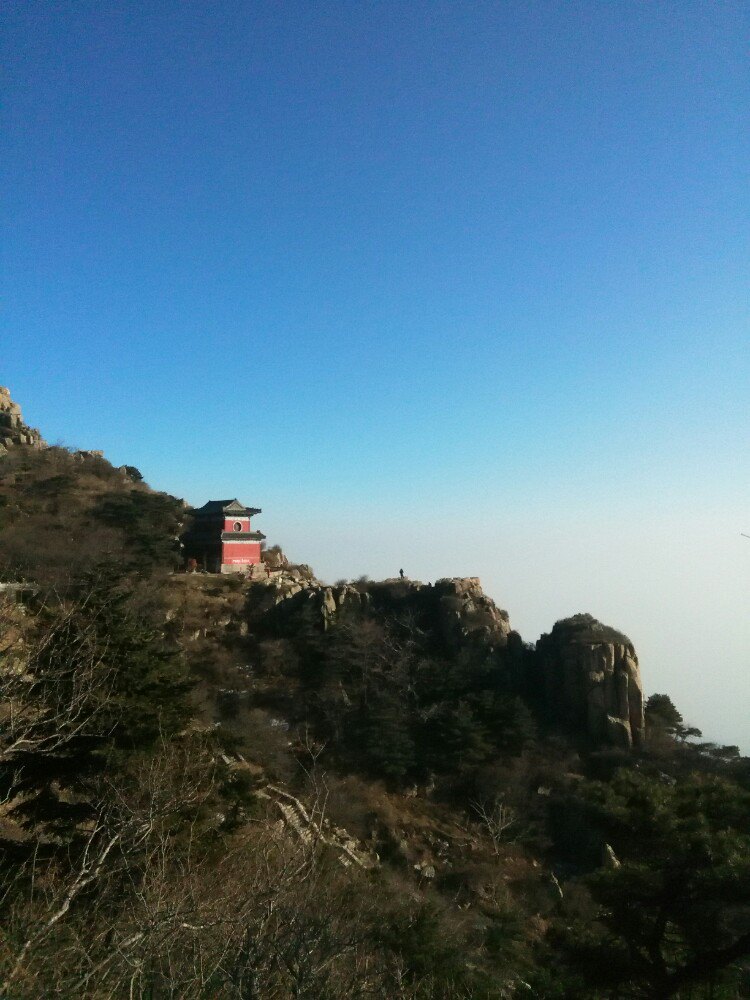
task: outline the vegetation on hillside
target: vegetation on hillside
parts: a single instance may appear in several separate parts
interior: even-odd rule
[[[98,458],[52,449],[13,453],[0,461],[0,576],[36,584],[21,603],[0,603],[0,996],[174,1000],[373,997],[574,1000],[737,1000],[750,994],[750,763],[733,748],[704,743],[664,693],[648,700],[646,744],[635,752],[605,750],[553,729],[525,685],[527,647],[447,644],[425,604],[388,603],[385,589],[360,581],[372,598],[325,629],[301,622],[285,630],[262,607],[257,589],[236,578],[170,574],[183,505]]]
[[[172,570],[178,563],[177,537],[185,514],[182,502],[164,493],[156,493],[143,483],[141,474],[132,466],[115,468],[101,456],[78,453],[60,446],[37,451],[17,448],[0,460],[0,576],[5,580],[30,580],[46,586],[65,587],[108,561],[116,562],[120,573],[124,568],[145,576],[156,570]]]

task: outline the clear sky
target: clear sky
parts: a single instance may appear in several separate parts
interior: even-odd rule
[[[361,575],[478,575],[528,642],[562,617],[585,609],[629,634],[639,651],[647,692],[668,691],[688,720],[716,740],[750,746],[750,539],[750,399],[748,126],[750,7],[746,2],[274,2],[10,3],[3,5],[3,313],[0,331],[0,377],[51,442],[104,449],[113,462],[138,465],[153,485],[196,502],[234,496],[265,509],[256,526],[327,579]]]

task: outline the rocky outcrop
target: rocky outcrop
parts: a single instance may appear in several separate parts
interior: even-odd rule
[[[23,420],[20,406],[12,400],[9,390],[5,387],[0,386],[0,458],[11,450],[20,447],[27,447],[38,449],[48,447],[39,431],[26,425]]]
[[[271,570],[282,570],[289,569],[291,565],[289,560],[278,544],[265,549],[262,553],[262,563]]]
[[[478,577],[464,578],[445,578],[437,581],[433,589],[438,599],[439,615],[443,637],[448,644],[455,647],[467,641],[482,642],[491,647],[504,647],[507,643],[511,628],[507,611],[500,609],[483,591]]]
[[[342,616],[367,610],[382,617],[402,617],[407,614],[429,623],[452,653],[468,644],[480,644],[488,649],[504,647],[511,632],[508,614],[502,610],[483,592],[478,578],[460,578],[442,579],[431,585],[412,580],[390,579],[381,582],[347,583],[328,586],[315,579],[308,567],[298,567],[296,573],[290,568],[268,573],[268,579],[258,581],[265,586],[251,588],[248,597],[248,608],[252,617],[264,616],[280,632],[289,634],[304,624],[317,626],[324,630]]]
[[[508,613],[498,607],[483,591],[478,577],[459,578],[440,578],[432,585],[410,580],[391,579],[376,583],[367,583],[367,591],[378,608],[397,615],[403,610],[423,614],[449,651],[454,653],[467,645],[480,645],[490,649],[506,647],[511,631]]]
[[[481,656],[494,656],[498,650],[505,677],[519,693],[524,692],[553,726],[561,726],[574,734],[587,736],[593,745],[629,748],[640,743],[644,732],[644,708],[639,666],[633,645],[625,635],[595,620],[591,615],[582,614],[557,622],[550,634],[542,636],[533,651],[510,627],[509,615],[484,593],[478,578],[444,578],[432,585],[406,579],[326,585],[289,567],[273,571],[267,566],[261,569],[266,578],[248,588],[248,620],[259,622],[279,636],[296,636],[311,628],[325,631],[337,622],[365,615],[379,619],[409,622],[424,635],[434,637],[436,647],[452,656],[471,649]]]
[[[271,570],[268,564],[258,568],[259,581],[252,579],[247,590],[246,623],[251,632],[256,626],[279,637],[295,637],[313,630],[325,632],[334,624],[364,617],[405,624],[440,656],[461,656],[466,653],[489,666],[495,664],[508,688],[526,699],[552,727],[562,727],[576,737],[587,737],[591,746],[627,749],[640,744],[644,734],[644,701],[637,655],[627,636],[584,613],[557,622],[551,632],[542,636],[535,647],[526,645],[511,627],[508,614],[483,592],[479,578],[443,578],[432,584],[397,578],[377,582],[362,580],[329,586],[316,579],[307,566]]]
[[[309,567],[301,566],[270,575],[269,579],[261,580],[249,589],[247,601],[248,613],[251,620],[262,618],[277,631],[283,634],[293,634],[308,625],[326,631],[341,612],[360,611],[369,605],[369,596],[349,584],[327,586],[315,579]]]
[[[599,622],[588,614],[580,614],[557,622],[550,633],[542,636],[537,644],[537,683],[541,685],[544,704],[548,717],[573,731],[586,733],[595,744],[628,748],[641,742],[644,731],[643,693],[637,657],[633,645],[625,635]]]

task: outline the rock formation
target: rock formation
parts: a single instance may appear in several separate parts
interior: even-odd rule
[[[8,453],[11,449],[24,446],[39,449],[47,447],[46,443],[37,429],[29,427],[23,422],[20,406],[12,400],[9,390],[5,387],[0,386],[0,457]]]
[[[594,743],[628,748],[641,742],[644,731],[643,695],[638,661],[633,645],[625,635],[599,622],[588,614],[579,614],[557,622],[550,633],[542,636],[537,644],[537,683],[541,685],[544,704],[549,718],[558,721],[573,731],[587,733]]]
[[[588,737],[593,745],[626,748],[639,744],[644,734],[643,697],[637,655],[627,636],[595,620],[591,615],[582,614],[557,622],[549,635],[542,635],[533,652],[510,627],[509,616],[484,593],[478,578],[445,578],[432,585],[410,580],[390,579],[385,581],[327,586],[313,577],[306,579],[288,567],[249,589],[248,610],[251,620],[263,619],[277,635],[292,636],[310,627],[325,631],[335,622],[364,614],[383,619],[411,620],[421,629],[434,636],[443,652],[453,656],[471,648],[487,656],[502,655],[496,662],[519,692],[525,692],[539,707],[550,724]]]
[[[327,586],[316,579],[308,566],[304,565],[270,573],[267,579],[260,578],[248,592],[248,613],[251,620],[257,620],[262,617],[277,631],[284,634],[293,634],[305,625],[316,627],[325,631],[342,611],[361,610],[369,604],[369,596],[349,584]]]
[[[505,647],[511,632],[508,612],[497,607],[493,600],[483,593],[479,577],[463,578],[445,578],[437,581],[433,589],[439,599],[440,621],[444,639],[449,645],[456,646],[467,640],[479,640],[492,647]]]
[[[269,573],[268,580],[259,579],[266,586],[250,591],[248,605],[252,617],[269,613],[274,626],[285,633],[295,630],[303,621],[326,630],[339,615],[370,609],[374,612],[397,616],[407,612],[428,616],[447,647],[453,652],[468,643],[481,644],[491,649],[506,646],[511,631],[507,612],[502,610],[483,592],[478,578],[454,578],[437,580],[434,586],[417,581],[394,579],[357,585],[346,583],[328,586],[315,579],[309,567],[297,567],[305,573],[295,572],[292,567]]]

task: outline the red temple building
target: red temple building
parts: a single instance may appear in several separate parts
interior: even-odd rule
[[[248,567],[261,562],[261,542],[265,537],[261,532],[251,530],[250,518],[254,515],[261,513],[261,509],[245,507],[237,499],[229,500],[213,500],[191,511],[193,522],[191,527],[182,537],[186,561],[194,560],[197,567],[212,573],[224,573],[239,572]]]

